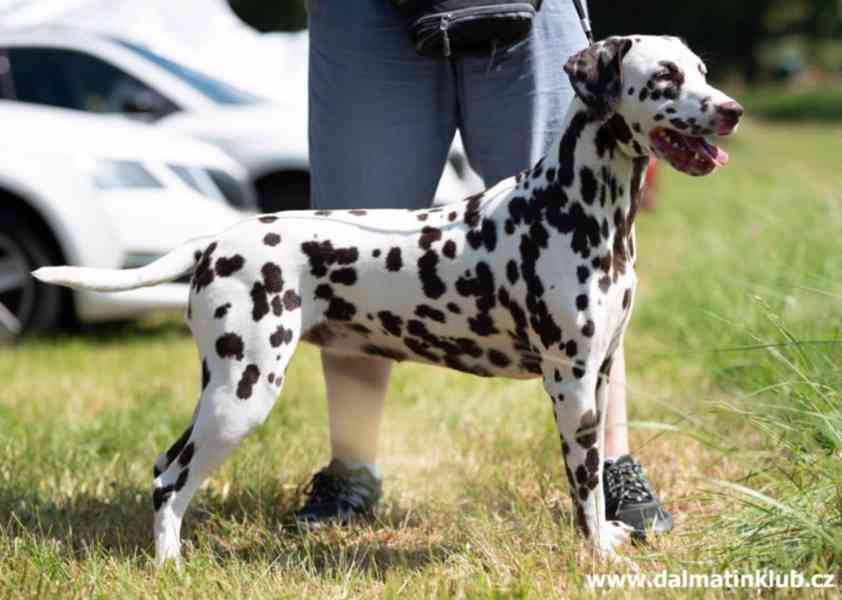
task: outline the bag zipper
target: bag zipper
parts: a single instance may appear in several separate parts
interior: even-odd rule
[[[428,22],[439,21],[440,27],[444,18],[449,22],[465,14],[480,16],[505,10],[516,10],[532,12],[536,12],[533,4],[525,2],[516,2],[485,7],[479,7],[465,8],[447,12],[428,15],[421,17],[412,23],[411,27],[416,27]]]

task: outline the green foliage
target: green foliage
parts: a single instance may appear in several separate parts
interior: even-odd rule
[[[753,50],[764,34],[764,17],[775,0],[750,0],[742,2],[733,2],[729,0],[710,0],[705,2],[677,3],[664,1],[650,2],[606,2],[594,1],[589,3],[591,15],[597,37],[633,33],[674,35],[686,39],[691,47],[706,59],[711,73],[716,75],[735,70],[751,73],[755,66],[753,60]]]
[[[758,568],[773,568],[778,570],[805,569],[827,573],[842,562],[842,463],[842,383],[838,367],[842,354],[842,338],[838,329],[817,340],[798,340],[776,313],[763,302],[758,301],[771,329],[771,337],[761,334],[753,353],[763,353],[762,366],[754,379],[761,386],[738,402],[726,405],[724,410],[741,415],[760,436],[760,447],[746,464],[750,471],[743,482],[723,485],[739,501],[736,510],[723,513],[719,519],[721,526],[731,531],[740,542],[727,557]]]
[[[772,120],[789,121],[813,121],[842,122],[842,86],[834,85],[827,85],[819,87],[811,87],[804,89],[783,89],[771,87],[764,87],[748,90],[741,99],[750,115],[757,117]]]

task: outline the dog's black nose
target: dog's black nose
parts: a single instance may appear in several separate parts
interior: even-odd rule
[[[744,113],[744,108],[737,102],[732,100],[717,106],[716,108],[716,112],[728,121],[735,123],[741,118]]]

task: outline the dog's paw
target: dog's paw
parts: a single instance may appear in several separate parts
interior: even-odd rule
[[[607,538],[614,547],[626,544],[630,541],[635,529],[629,525],[623,522],[614,520],[616,521],[606,521],[604,531],[608,534],[603,538]]]
[[[175,563],[176,568],[180,570],[181,562],[180,520],[176,519],[167,507],[163,507],[155,516],[154,528],[155,536],[155,564],[159,569],[169,562]]]
[[[632,527],[620,521],[606,521],[603,526],[593,540],[597,556],[602,561],[624,566],[636,572],[638,569],[637,565],[629,559],[618,554],[617,549],[623,545],[628,544],[634,531]]]
[[[169,563],[172,563],[179,572],[182,568],[183,563],[179,545],[177,544],[156,544],[156,552],[155,565],[158,569],[162,568]]]

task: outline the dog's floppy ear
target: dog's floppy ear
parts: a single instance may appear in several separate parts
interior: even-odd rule
[[[575,93],[600,117],[606,117],[614,111],[620,99],[622,90],[622,60],[633,44],[631,38],[613,37],[593,44],[569,58],[564,68],[569,77]]]

